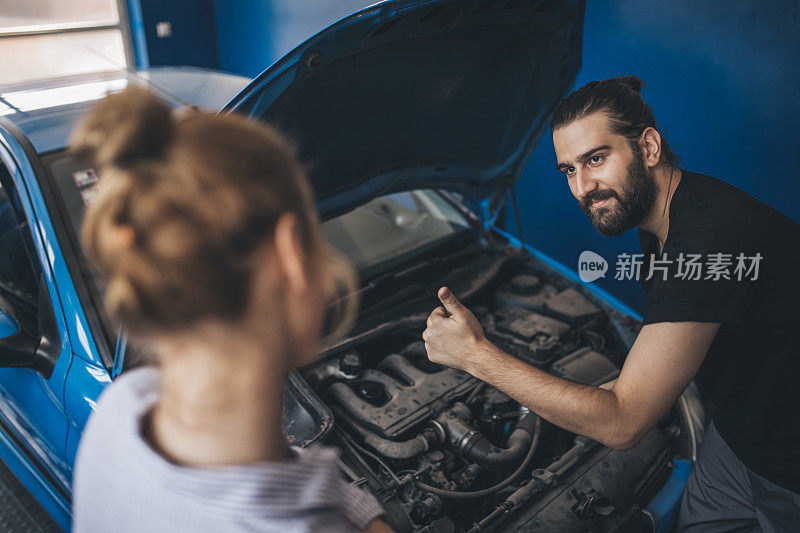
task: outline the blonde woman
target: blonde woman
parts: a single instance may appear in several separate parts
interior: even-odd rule
[[[73,149],[101,169],[98,195],[86,213],[82,235],[85,251],[106,281],[105,304],[111,316],[123,324],[131,337],[148,345],[156,365],[134,369],[122,375],[103,393],[83,435],[76,462],[74,486],[74,530],[79,531],[389,531],[380,518],[383,510],[373,496],[345,482],[337,472],[335,451],[322,445],[296,453],[287,448],[282,435],[282,383],[290,370],[312,359],[320,348],[326,303],[337,302],[329,308],[331,329],[341,331],[353,320],[353,298],[334,295],[353,293],[353,272],[323,243],[309,185],[286,142],[268,126],[233,115],[210,115],[191,110],[178,116],[145,89],[131,88],[103,100],[73,133]]]

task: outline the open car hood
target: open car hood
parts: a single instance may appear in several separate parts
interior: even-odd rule
[[[433,186],[456,191],[473,201],[488,201],[493,212],[522,172],[526,160],[547,129],[552,110],[570,88],[579,69],[584,7],[584,0],[415,0],[382,2],[354,14],[318,33],[268,68],[224,108],[270,122],[290,138],[308,170],[321,214],[326,217],[352,208],[388,192]]]

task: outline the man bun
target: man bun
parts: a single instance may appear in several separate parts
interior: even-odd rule
[[[561,101],[554,112],[550,125],[551,133],[580,119],[596,113],[602,113],[608,117],[611,131],[628,139],[634,148],[644,130],[650,127],[658,130],[652,108],[642,98],[641,91],[645,84],[638,76],[628,75],[601,80],[592,81],[574,91]],[[661,161],[673,167],[677,167],[680,158],[672,150],[663,133],[661,139]]]
[[[640,94],[642,89],[645,85],[643,81],[637,76],[630,75],[628,76],[621,76],[616,78],[617,83],[637,94]]]
[[[127,168],[145,160],[150,160],[162,158],[168,149],[173,134],[174,126],[170,107],[143,87],[131,85],[124,92],[109,95],[97,104],[94,110],[74,131],[71,138],[71,146],[78,156],[90,160],[100,168],[107,167]]]

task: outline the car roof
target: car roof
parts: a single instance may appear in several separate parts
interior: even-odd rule
[[[97,100],[109,93],[123,90],[130,83],[145,84],[176,108],[186,103],[215,111],[219,110],[248,84],[250,80],[244,77],[196,67],[161,67],[135,72],[129,72],[120,70],[44,80],[0,87],[0,114],[18,127],[32,144],[37,153],[43,153],[67,147],[69,135],[76,123]]]

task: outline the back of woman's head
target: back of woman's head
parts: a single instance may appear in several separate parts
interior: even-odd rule
[[[73,132],[72,145],[78,156],[92,161],[99,171],[98,193],[86,212],[82,232],[84,250],[106,279],[105,303],[110,315],[125,324],[132,333],[144,336],[166,332],[189,330],[203,320],[237,321],[247,309],[257,249],[271,237],[279,217],[286,212],[294,213],[298,221],[298,237],[312,274],[329,281],[330,295],[335,304],[330,308],[329,329],[338,333],[349,325],[354,313],[354,278],[348,264],[324,244],[308,181],[288,144],[270,126],[232,114],[213,115],[194,111],[176,113],[144,88],[132,87],[103,99]]]

